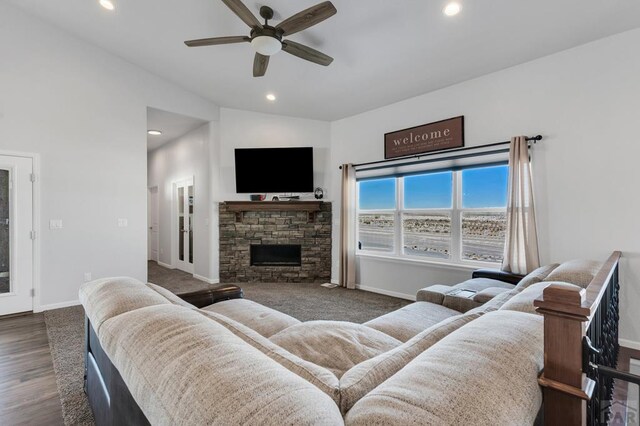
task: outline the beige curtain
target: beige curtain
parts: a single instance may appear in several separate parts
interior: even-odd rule
[[[525,275],[539,266],[539,256],[534,204],[531,169],[529,157],[528,144],[525,136],[511,138],[509,161],[509,169],[506,240],[502,270]]]
[[[355,244],[356,208],[356,186],[355,169],[352,164],[342,164],[342,189],[341,200],[340,223],[340,259],[339,284],[343,287],[354,289],[356,277],[355,266],[355,255],[356,249]]]

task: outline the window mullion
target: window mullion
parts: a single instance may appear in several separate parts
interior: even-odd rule
[[[451,260],[454,262],[460,262],[462,257],[461,254],[461,240],[462,236],[461,223],[461,215],[460,210],[462,198],[461,193],[462,182],[461,181],[461,172],[456,170],[453,174],[453,198],[452,203],[453,203],[451,215]]]
[[[403,256],[403,240],[404,240],[402,224],[402,211],[404,207],[404,179],[400,177],[396,179],[396,203],[397,201],[395,216],[395,235],[394,244],[395,248],[394,252],[396,255]]]

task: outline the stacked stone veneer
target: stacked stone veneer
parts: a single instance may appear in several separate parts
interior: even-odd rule
[[[242,214],[242,222],[236,222],[236,213],[228,210],[225,203],[220,203],[219,208],[220,248],[220,279],[222,283],[247,282],[329,282],[331,275],[331,238],[332,220],[331,203],[321,203],[321,211],[315,213],[315,221],[309,224],[307,212],[293,211],[247,211]],[[250,244],[298,244],[302,246],[301,254],[302,259],[301,266],[250,266]]]

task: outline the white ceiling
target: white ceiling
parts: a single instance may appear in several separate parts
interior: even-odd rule
[[[447,0],[332,0],[339,12],[336,16],[306,31],[293,35],[291,39],[308,45],[335,57],[334,63],[326,69],[282,52],[272,58],[266,77],[252,78],[253,51],[249,43],[188,49],[182,42],[187,39],[232,35],[248,35],[249,29],[219,0],[113,0],[117,10],[109,12],[100,7],[97,0],[0,0],[9,2],[125,59],[207,98],[222,106],[327,120],[334,120],[395,102],[607,36],[640,26],[640,0],[458,0],[463,6],[462,12],[454,18],[446,18],[441,11]],[[321,0],[269,0],[268,4],[276,10],[275,23]],[[257,14],[262,2],[246,0],[247,6]],[[264,100],[267,92],[275,92],[279,99],[274,104]]]
[[[147,135],[147,149],[150,151],[179,138],[191,131],[207,123],[205,120],[182,115],[153,108],[147,108],[147,130],[160,130],[163,134],[159,136]]]

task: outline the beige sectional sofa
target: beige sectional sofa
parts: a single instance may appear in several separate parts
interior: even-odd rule
[[[112,363],[147,422],[161,425],[248,424],[343,425],[402,424],[451,425],[534,424],[543,399],[536,380],[543,363],[543,323],[532,304],[546,286],[557,281],[585,287],[598,270],[600,262],[574,261],[538,269],[515,285],[505,286],[485,303],[462,312],[437,303],[422,300],[363,324],[333,321],[301,322],[289,316],[246,299],[226,300],[199,310],[165,289],[128,278],[111,278],[84,284],[79,292],[88,320],[89,344],[104,351],[109,360],[87,357],[88,369]],[[114,424],[113,417],[96,413],[97,424]],[[110,383],[88,384],[91,392],[110,387]],[[113,396],[107,398],[110,409],[117,409]]]

